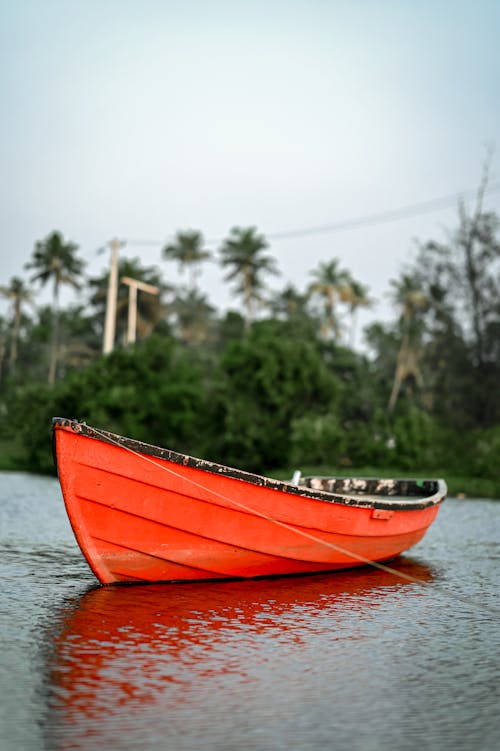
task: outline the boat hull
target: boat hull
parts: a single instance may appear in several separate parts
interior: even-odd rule
[[[144,581],[149,582],[268,576],[340,569],[393,558],[418,542],[436,517],[443,493],[434,494],[429,502],[412,498],[409,502],[342,496],[264,478],[141,444],[70,421],[56,418],[53,426],[57,469],[67,512],[78,543],[92,570],[101,583]]]

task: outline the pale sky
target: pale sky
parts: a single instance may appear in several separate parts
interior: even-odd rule
[[[31,256],[34,243],[56,229],[80,246],[90,274],[101,273],[109,258],[95,251],[115,236],[129,241],[121,255],[140,258],[145,265],[159,265],[172,282],[180,282],[176,267],[160,260],[160,247],[180,229],[200,229],[208,240],[224,239],[232,226],[255,226],[266,235],[338,223],[476,189],[487,144],[497,145],[492,167],[492,184],[500,185],[500,2],[496,0],[285,0],[211,0],[0,0],[0,85],[1,213],[0,284],[7,284],[12,275],[26,276],[23,266]],[[414,239],[444,239],[444,228],[456,225],[455,207],[370,226],[272,240],[270,250],[284,275],[272,285],[276,288],[291,282],[304,291],[312,269],[336,256],[370,291],[380,304],[362,320],[387,317],[388,280],[397,276],[412,251]],[[207,268],[200,284],[214,304],[224,309],[231,301],[219,268]],[[500,190],[488,194],[486,207],[500,211]]]

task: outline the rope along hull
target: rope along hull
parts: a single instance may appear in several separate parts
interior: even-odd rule
[[[76,539],[90,567],[101,583],[175,581],[267,576],[335,570],[384,561],[394,557],[418,543],[434,520],[447,491],[443,481],[336,480],[332,478],[306,478],[297,485],[277,481],[118,436],[74,421],[54,417],[53,424],[55,458],[65,505]]]

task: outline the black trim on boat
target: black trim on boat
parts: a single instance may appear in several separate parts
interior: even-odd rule
[[[391,479],[324,477],[304,477],[295,484],[274,479],[240,470],[203,459],[197,458],[92,427],[83,422],[67,418],[53,417],[52,422],[53,429],[57,427],[71,428],[74,432],[89,438],[121,447],[132,452],[160,459],[275,490],[321,501],[359,507],[392,510],[416,510],[440,504],[445,499],[447,490],[444,480]]]

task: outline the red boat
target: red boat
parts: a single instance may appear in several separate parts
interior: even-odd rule
[[[435,518],[446,493],[444,480],[401,480],[307,477],[286,482],[256,475],[133,440],[68,419],[53,418],[56,466],[68,515],[79,546],[100,583],[195,580],[278,575],[335,570],[384,561],[393,558],[420,541]]]

